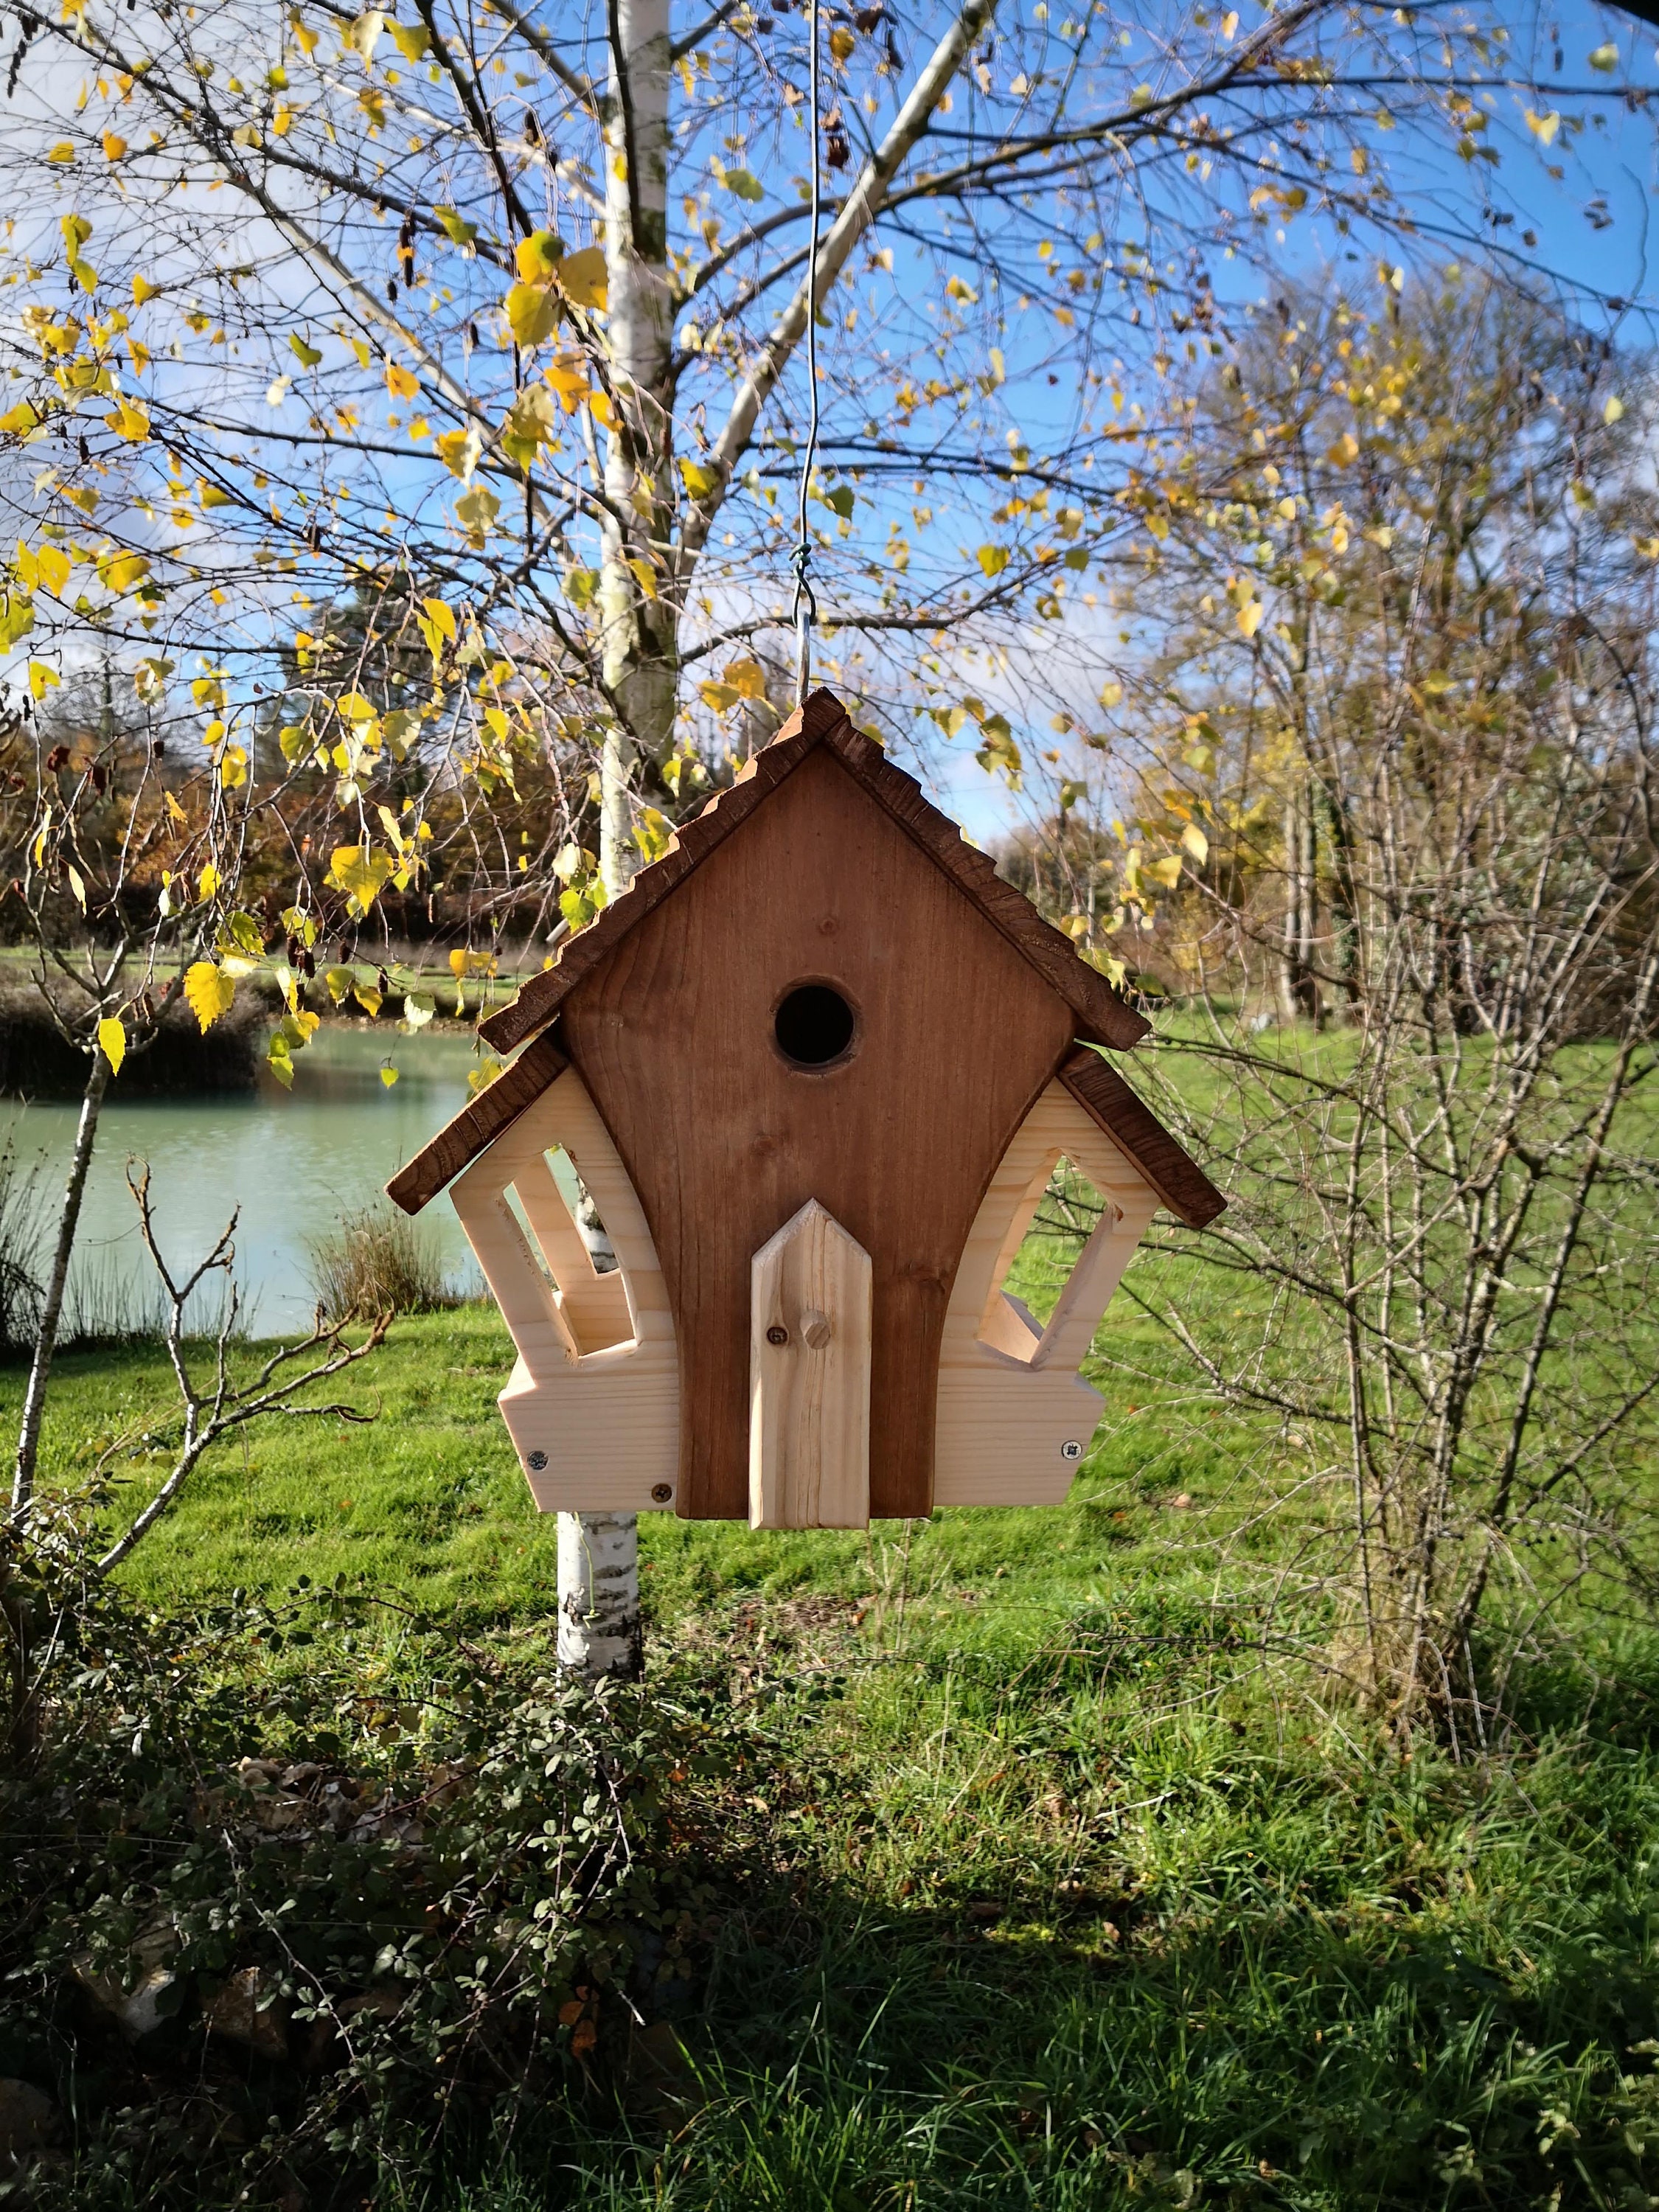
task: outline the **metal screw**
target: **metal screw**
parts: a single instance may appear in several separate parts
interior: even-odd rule
[[[767,1340],[771,1346],[779,1346],[785,1345],[788,1340],[788,1330],[781,1325],[775,1323],[767,1328],[766,1334]]]
[[[1075,1440],[1067,1440],[1062,1443],[1060,1454],[1062,1459],[1067,1462],[1075,1462],[1080,1459],[1083,1455],[1084,1447],[1081,1442]]]
[[[664,1505],[672,1500],[673,1494],[672,1484],[664,1482],[653,1486],[651,1494],[653,1502]]]
[[[539,1472],[544,1470],[548,1463],[548,1455],[544,1450],[536,1449],[527,1454],[526,1465],[532,1472]]]

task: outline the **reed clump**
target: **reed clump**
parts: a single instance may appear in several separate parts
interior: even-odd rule
[[[310,1278],[320,1307],[330,1318],[434,1310],[459,1304],[441,1267],[411,1220],[389,1206],[376,1204],[343,1214],[337,1229],[309,1242]]]

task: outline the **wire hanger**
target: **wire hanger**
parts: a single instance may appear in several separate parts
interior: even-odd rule
[[[807,0],[810,55],[809,131],[811,141],[811,239],[806,289],[806,331],[809,388],[809,422],[799,481],[797,542],[791,557],[796,581],[792,613],[798,637],[797,704],[805,707],[811,677],[811,634],[817,609],[808,575],[812,554],[807,514],[809,491],[819,430],[819,411],[816,335],[820,214],[820,79],[818,0]]]

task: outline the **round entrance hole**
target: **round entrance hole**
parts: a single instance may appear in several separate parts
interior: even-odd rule
[[[783,999],[775,1017],[775,1034],[780,1051],[795,1066],[809,1068],[823,1067],[842,1057],[852,1042],[854,1026],[854,1011],[840,993],[826,984],[799,985]]]

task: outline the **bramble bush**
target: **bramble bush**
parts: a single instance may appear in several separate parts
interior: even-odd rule
[[[478,1644],[390,1602],[345,1589],[297,1587],[276,1607],[243,1599],[185,1622],[140,1615],[106,1586],[35,1588],[36,1615],[59,1640],[36,1757],[0,1780],[0,2074],[43,2090],[59,2108],[40,2158],[0,2185],[43,2205],[327,2204],[424,2185],[485,2127],[498,2144],[548,2099],[594,2094],[628,2071],[631,2045],[684,1996],[708,1900],[694,1850],[672,1847],[658,1784],[698,1771],[706,1732],[688,1708],[626,1688],[589,1689],[553,1673],[549,1642],[535,1632]]]

